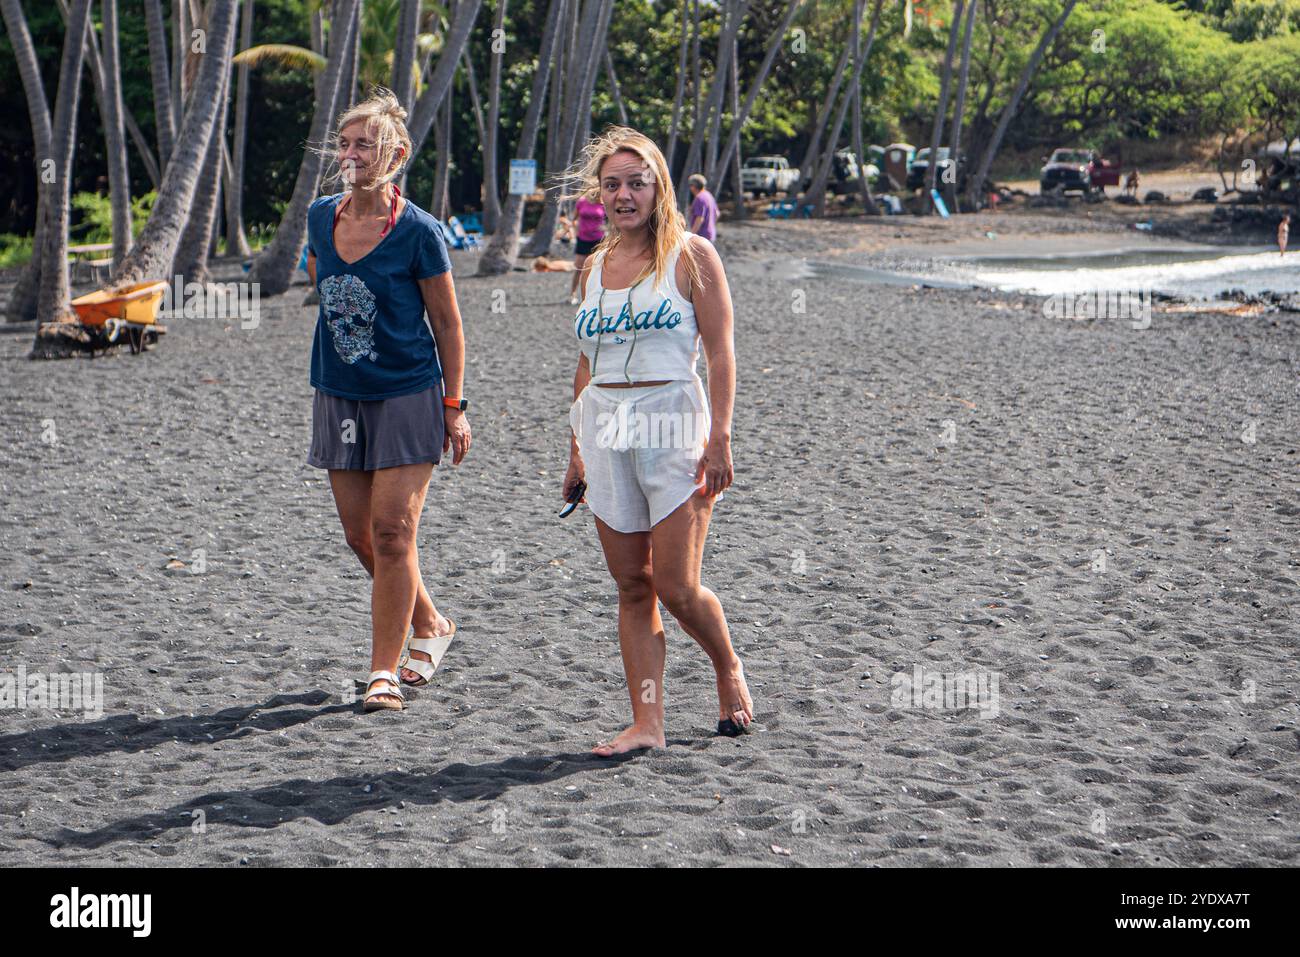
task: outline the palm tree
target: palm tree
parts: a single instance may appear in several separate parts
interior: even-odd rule
[[[237,4],[217,2],[213,5],[204,51],[200,57],[190,102],[186,109],[173,156],[164,173],[151,214],[135,245],[123,263],[115,280],[122,286],[148,279],[166,278],[187,221],[198,181],[216,125],[222,101],[221,91],[229,68],[235,35]]]
[[[528,256],[549,256],[559,212],[560,176],[575,156],[581,116],[590,117],[592,95],[600,57],[593,52],[602,48],[613,10],[613,0],[588,0],[582,11],[582,18],[578,28],[578,43],[572,48],[571,61],[582,68],[569,69],[571,83],[567,83],[555,153],[549,153],[547,177],[553,183],[545,192],[545,203],[538,223],[523,253]],[[577,51],[589,51],[586,56],[577,56]],[[548,145],[552,137],[552,130],[548,129]],[[558,95],[558,88],[552,91],[552,97]]]
[[[236,98],[233,139],[233,153],[224,158],[229,164],[223,163],[228,173],[228,180],[225,185],[226,207],[226,247],[228,254],[248,257],[250,252],[242,215],[242,203],[245,165],[249,102],[250,66],[246,63],[240,63],[236,75],[238,85]],[[244,51],[251,47],[255,0],[243,0],[239,45]]]
[[[968,180],[968,191],[975,197],[982,199],[988,174],[1011,120],[1015,114],[1033,76],[1037,70],[1046,52],[1065,23],[1078,0],[1065,0],[1061,14],[1047,29],[1023,70],[1013,93],[1001,113],[996,127],[985,148],[974,177]]]
[[[223,73],[221,87],[218,95],[219,105],[203,166],[196,185],[189,218],[177,247],[168,276],[180,275],[187,281],[205,283],[209,277],[207,265],[218,207],[224,151],[230,72],[226,69]]]
[[[157,134],[160,166],[165,168],[170,159],[174,146],[175,129],[169,77],[167,38],[162,9],[161,0],[145,0],[145,9],[151,77],[154,100],[154,115]]]
[[[697,115],[694,120],[692,140],[678,184],[678,205],[685,210],[690,197],[687,178],[700,167],[705,137],[712,124],[714,115],[720,116],[733,43],[744,15],[748,7],[748,0],[729,0],[726,19],[719,36],[718,54],[715,63],[715,73],[703,111],[704,122],[700,122],[701,117]]]
[[[131,246],[132,232],[131,195],[127,153],[123,122],[123,109],[116,0],[101,0],[103,43],[103,70],[102,117],[105,133],[112,216],[113,269],[118,268]],[[98,59],[98,53],[94,52],[93,59]],[[93,42],[93,30],[89,34]]]
[[[853,98],[853,89],[860,88],[862,73],[874,43],[883,4],[883,0],[876,0],[866,42],[859,48],[851,80],[851,85],[840,99],[835,122],[825,145],[825,149],[807,196],[815,202],[817,216],[825,215],[825,194],[831,168],[848,107]],[[859,32],[862,15],[865,11],[865,0],[855,0],[854,13],[854,30]],[[851,41],[850,47],[857,45]]]
[[[340,88],[344,65],[353,52],[354,32],[357,26],[356,9],[358,0],[336,0],[331,21],[333,28],[329,39],[327,64],[322,83],[322,97],[317,100],[308,139],[291,198],[271,243],[255,260],[249,274],[249,282],[261,282],[261,290],[268,295],[279,295],[288,289],[301,254],[306,234],[308,208],[316,197],[322,171],[323,157],[319,149],[326,139],[334,117],[336,101],[344,95]]]
[[[516,158],[525,160],[534,158],[542,105],[545,99],[556,42],[568,0],[550,0],[532,85],[530,97],[516,151]],[[523,210],[523,196],[511,192],[505,201],[497,227],[479,261],[477,275],[498,275],[509,271],[515,261]]]
[[[466,44],[474,22],[482,5],[482,0],[460,0],[439,56],[438,63],[425,88],[417,100],[411,114],[409,129],[412,141],[412,160],[417,155],[432,126],[437,110],[449,90],[463,50]]]
[[[10,43],[13,48],[27,103],[38,167],[51,157],[53,135],[48,105],[35,50],[20,0],[0,0],[0,6]],[[33,246],[33,254],[20,275],[10,299],[8,320],[15,322],[30,321],[36,318],[38,290],[41,284],[43,254],[50,206],[55,183],[46,175],[38,175],[37,215]]]
[[[802,0],[791,0],[782,20],[769,38],[764,58],[741,106],[735,112],[735,119],[716,168],[709,169],[705,175],[710,184],[714,183],[717,169],[725,169],[733,157],[740,160],[738,148],[743,127],[762,88],[768,77],[783,43],[786,32],[800,8]],[[740,196],[739,178],[734,186]]]
[[[682,0],[682,7],[680,15],[681,24],[678,63],[672,115],[669,132],[668,145],[665,155],[670,173],[673,169],[684,95],[688,46],[687,16],[689,0]]]
[[[951,210],[956,213],[960,211],[957,199],[958,177],[966,172],[960,165],[960,155],[961,137],[969,75],[970,55],[974,22],[977,14],[978,0],[968,0],[960,69],[949,141],[951,164],[949,168],[951,180],[946,184],[949,188],[945,190]]]
[[[59,82],[54,113],[49,125],[48,154],[39,162],[50,165],[54,180],[46,203],[47,219],[42,254],[44,258],[37,298],[37,330],[32,353],[32,357],[52,357],[68,354],[66,342],[52,327],[71,317],[69,308],[70,288],[67,259],[67,237],[70,214],[70,186],[77,106],[87,33],[90,21],[90,0],[75,0],[70,10],[59,75]],[[20,8],[15,19],[23,19]],[[6,9],[6,21],[12,19]]]
[[[409,110],[413,105],[414,81],[413,77],[422,0],[400,0],[395,41],[392,47],[392,70],[390,86],[401,104]]]
[[[925,184],[924,206],[927,211],[935,211],[933,197],[937,180],[941,140],[953,70],[953,60],[959,36],[963,10],[964,0],[954,0],[954,6],[948,41],[942,68],[939,95],[931,131],[929,161]],[[955,164],[956,158],[952,157],[951,162]]]
[[[501,80],[502,59],[505,47],[505,22],[508,0],[497,0],[495,22],[491,47],[492,55],[489,94],[489,106],[483,150],[483,220],[485,232],[494,232],[497,226],[501,210],[497,177],[498,149],[498,133],[500,118]]]
[[[798,167],[800,182],[799,192],[802,192],[802,181],[806,179],[811,182],[814,164],[819,162],[821,155],[821,139],[830,121],[831,111],[836,101],[840,87],[852,50],[852,44],[847,42],[841,52],[825,95],[812,122],[810,138],[804,155]],[[855,3],[850,16],[856,19],[858,7]]]

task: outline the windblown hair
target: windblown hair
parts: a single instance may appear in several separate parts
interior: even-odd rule
[[[368,131],[375,139],[377,156],[376,167],[383,172],[364,188],[375,190],[398,178],[411,157],[413,146],[405,121],[408,115],[393,92],[383,87],[373,86],[366,99],[352,106],[341,114],[322,151],[331,163],[326,182],[350,189],[354,186],[345,180],[338,159],[339,147],[338,142],[339,134],[350,125],[358,121],[364,122]]]
[[[614,125],[607,128],[585,144],[577,161],[561,175],[562,193],[561,202],[584,197],[590,202],[602,203],[600,178],[605,161],[619,152],[629,152],[643,160],[648,168],[647,177],[656,185],[656,197],[649,221],[654,253],[653,260],[630,284],[635,285],[653,272],[657,283],[664,278],[673,250],[681,245],[692,285],[699,288],[701,276],[684,218],[676,206],[676,194],[664,155],[654,141],[634,129]],[[607,252],[617,247],[622,238],[611,217],[607,217],[605,235],[592,252]]]

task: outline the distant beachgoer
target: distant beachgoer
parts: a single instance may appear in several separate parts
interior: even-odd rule
[[[702,174],[692,174],[688,180],[689,188],[693,198],[690,215],[691,220],[690,231],[712,242],[716,240],[716,227],[719,211],[715,197],[706,189],[707,181]]]
[[[416,537],[432,469],[450,447],[458,465],[471,447],[463,397],[464,341],[442,224],[401,195],[394,182],[412,151],[405,111],[390,90],[378,89],[341,116],[336,133],[338,177],[348,189],[313,201],[308,215],[308,272],[321,298],[311,357],[311,383],[315,390],[309,464],[327,471],[346,541],[373,578],[371,671],[363,701],[364,711],[400,710],[406,705],[400,684],[426,685],[456,629],[435,607],[420,576]],[[404,668],[400,660],[408,629],[415,628]]]
[[[560,214],[557,221],[555,237],[562,243],[567,245],[573,240],[574,228],[573,221],[566,214]]]
[[[580,301],[578,295],[579,286],[586,274],[586,264],[589,256],[604,237],[606,216],[604,207],[598,200],[598,194],[595,200],[582,195],[577,199],[575,209],[577,224],[576,242],[574,249],[574,274],[570,290],[570,304],[575,305]]]
[[[718,734],[734,736],[745,732],[753,719],[753,704],[719,598],[699,580],[713,504],[734,478],[730,442],[735,383],[732,301],[724,269],[714,245],[686,232],[665,158],[654,141],[630,128],[614,126],[589,142],[571,175],[584,195],[600,195],[608,216],[608,233],[594,252],[573,326],[581,349],[573,384],[570,459],[561,490],[566,499],[583,494],[592,512],[608,569],[617,584],[619,641],[633,713],[632,725],[592,751],[603,756],[665,745],[664,704],[665,637],[659,600],[703,649],[713,665],[719,699]],[[708,368],[708,394],[696,370],[702,343]]]
[[[1125,180],[1124,191],[1124,195],[1130,195],[1136,198],[1139,190],[1140,180],[1138,169],[1134,168],[1127,176]]]
[[[1287,248],[1289,236],[1289,226],[1291,215],[1289,212],[1284,214],[1279,224],[1277,232],[1277,238],[1280,255],[1284,255]]]

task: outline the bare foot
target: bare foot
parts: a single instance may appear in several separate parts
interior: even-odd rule
[[[452,622],[438,612],[432,632],[420,634],[418,628],[412,637],[417,639],[426,638],[443,637],[452,630]],[[413,683],[419,685],[425,683],[421,675],[406,668],[402,668],[400,674],[401,680],[409,684]],[[419,651],[412,651],[408,654],[412,659],[428,662],[432,660],[428,653]]]
[[[753,703],[744,676],[743,667],[738,657],[733,657],[733,666],[716,671],[716,680],[720,706],[719,721],[730,721],[739,729],[746,729],[753,722]]]
[[[662,729],[642,728],[634,724],[622,732],[611,741],[597,745],[591,752],[605,758],[631,751],[652,748],[664,748],[666,744]]]

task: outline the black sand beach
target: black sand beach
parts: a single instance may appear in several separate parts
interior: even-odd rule
[[[704,572],[723,603],[755,697],[757,730],[743,739],[713,738],[716,698],[708,660],[669,618],[668,749],[613,762],[586,753],[628,716],[615,630],[615,599],[588,511],[558,521],[574,360],[564,274],[473,278],[473,254],[456,254],[475,445],[462,467],[437,467],[422,525],[421,563],[430,594],[460,629],[437,677],[401,715],[363,715],[347,698],[368,669],[369,579],[344,542],[323,473],[304,464],[310,423],[308,363],[316,307],[301,307],[305,285],[263,305],[259,324],[177,318],[159,347],[143,356],[30,363],[30,333],[0,335],[0,385],[9,442],[0,470],[0,658],[6,671],[102,673],[105,713],[0,709],[0,864],[421,865],[1293,865],[1300,848],[1298,392],[1297,317],[1155,312],[1147,330],[1120,320],[1045,319],[1040,300],[991,293],[785,278],[762,264],[774,256],[843,255],[848,224],[727,225],[721,244],[737,309],[736,484],[716,510]],[[997,682],[996,714],[899,698],[898,680],[921,673],[976,674]],[[939,225],[907,219],[857,230],[862,250],[938,238]],[[966,216],[953,237],[1047,230],[1038,220]]]

